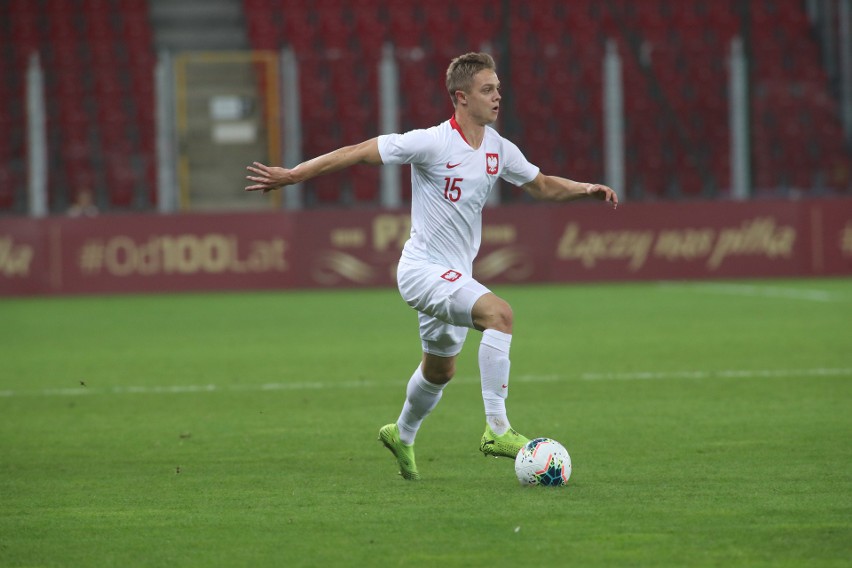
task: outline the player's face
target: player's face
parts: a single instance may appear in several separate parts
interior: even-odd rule
[[[499,112],[499,105],[501,98],[499,89],[500,85],[497,75],[494,71],[485,69],[475,74],[470,94],[466,92],[468,104],[468,111],[472,117],[480,124],[488,124],[492,123],[497,119]]]

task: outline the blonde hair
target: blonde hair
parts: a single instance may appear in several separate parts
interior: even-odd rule
[[[470,90],[472,86],[474,76],[479,72],[486,69],[496,71],[496,66],[493,58],[488,53],[479,53],[471,52],[457,57],[451,61],[446,73],[446,86],[452,101],[454,108],[457,102],[455,93],[460,90],[466,92]]]

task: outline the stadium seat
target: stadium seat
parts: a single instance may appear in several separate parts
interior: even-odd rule
[[[390,30],[390,38],[398,49],[410,49],[421,48],[425,43],[426,37],[424,33],[424,27],[421,22],[415,19],[409,7],[405,5],[401,5],[391,9]]]

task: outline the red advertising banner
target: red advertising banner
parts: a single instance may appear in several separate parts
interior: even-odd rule
[[[372,286],[393,286],[397,256],[411,229],[408,212],[379,210],[337,210],[333,211],[165,215],[120,215],[91,218],[0,219],[0,295],[19,295]],[[625,203],[614,211],[600,203],[511,205],[485,210],[482,245],[475,267],[476,276],[485,283],[695,279],[789,276],[852,275],[852,198],[808,201],[786,201]]]

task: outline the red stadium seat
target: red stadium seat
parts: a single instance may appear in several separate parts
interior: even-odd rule
[[[351,171],[349,176],[353,189],[353,197],[355,202],[361,204],[378,204],[380,191],[380,169],[372,166],[356,166]]]

